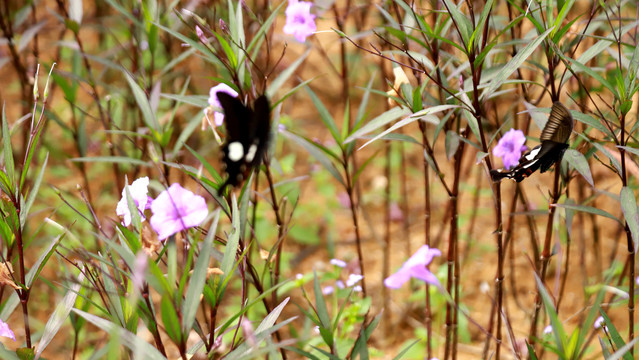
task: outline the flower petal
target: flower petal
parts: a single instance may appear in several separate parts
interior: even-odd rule
[[[178,232],[198,225],[205,219],[208,214],[208,209],[204,198],[194,194],[190,191],[183,188],[176,183],[171,185],[168,189],[162,192],[152,203],[151,208],[153,215],[150,221],[152,227],[158,234],[159,240],[163,240],[172,235]]]

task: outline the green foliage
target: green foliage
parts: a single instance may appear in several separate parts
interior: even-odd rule
[[[317,359],[422,358],[461,353],[461,343],[487,349],[481,357],[527,350],[530,358],[584,359],[601,354],[607,359],[631,359],[637,339],[629,339],[626,313],[633,314],[637,294],[635,253],[639,247],[636,164],[639,151],[636,95],[639,90],[636,3],[557,1],[404,1],[336,3],[312,3],[318,30],[300,45],[282,28],[290,1],[225,1],[179,7],[179,2],[106,0],[88,9],[81,0],[71,0],[41,12],[34,1],[10,3],[0,11],[1,33],[6,49],[0,63],[5,80],[0,139],[0,264],[8,273],[0,300],[0,316],[18,336],[14,347],[0,346],[0,357],[10,359],[48,358],[50,349],[63,349],[78,358],[188,358],[192,356],[233,359],[296,356]],[[269,98],[272,116],[268,157],[236,188],[219,191],[227,176],[219,163],[220,146],[228,139],[227,126],[209,126],[220,109],[208,103],[208,88],[221,82],[233,88],[248,107],[263,93]],[[500,166],[491,149],[511,126],[525,131],[529,150],[536,145],[552,101],[561,101],[570,108],[575,124],[568,148],[549,174],[535,174],[517,186],[492,183],[487,173]],[[204,197],[211,212],[202,223],[158,242],[149,209],[139,210],[127,182],[149,175],[151,198],[176,182]],[[442,286],[417,287],[417,280],[398,291],[383,288],[383,280],[420,244],[436,245],[444,254],[429,267],[442,281]],[[122,226],[114,209],[124,189],[133,225]],[[331,257],[350,259],[345,269],[326,265]],[[337,286],[360,272],[366,276],[357,285]],[[487,295],[477,295],[478,284],[494,284]],[[553,333],[540,335],[537,328],[548,320]],[[606,330],[592,327],[601,312]],[[535,305],[520,299],[530,292],[536,295]],[[50,70],[44,89],[39,68]],[[390,216],[394,204],[403,213]]]

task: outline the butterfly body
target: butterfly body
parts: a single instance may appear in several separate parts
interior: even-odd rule
[[[218,92],[217,96],[225,114],[225,122],[227,138],[222,147],[224,171],[229,175],[217,192],[222,193],[227,186],[235,187],[243,182],[249,175],[252,170],[260,166],[267,152],[270,135],[270,106],[267,98],[263,95],[256,99],[252,108],[245,106],[239,99],[222,92]]]
[[[567,141],[569,140],[573,127],[573,118],[569,111],[564,105],[559,102],[553,103],[550,116],[540,136],[541,144],[528,151],[519,159],[519,163],[511,170],[502,169],[498,170],[492,169],[490,173],[493,182],[497,182],[504,178],[509,178],[519,182],[533,173],[539,168],[542,174],[554,164],[561,160],[565,151],[568,147]]]

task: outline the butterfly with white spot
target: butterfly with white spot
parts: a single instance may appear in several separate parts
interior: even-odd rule
[[[551,111],[549,118],[541,134],[540,138],[541,144],[528,151],[519,159],[519,163],[512,170],[502,169],[489,171],[493,182],[498,182],[505,178],[515,179],[518,183],[533,173],[539,168],[541,173],[546,171],[554,164],[561,160],[565,151],[569,146],[567,143],[570,137],[574,123],[573,118],[569,110],[561,102],[554,102]]]
[[[226,181],[217,189],[220,195],[228,185],[235,187],[243,182],[252,170],[260,166],[266,154],[270,137],[270,105],[266,96],[262,95],[255,100],[252,108],[246,106],[237,98],[223,92],[218,92],[217,97],[225,113],[226,141],[222,146],[224,171],[228,174]]]

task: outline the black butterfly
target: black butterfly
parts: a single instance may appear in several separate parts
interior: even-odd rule
[[[225,113],[226,141],[222,146],[224,171],[229,175],[217,192],[221,194],[228,185],[235,187],[243,181],[253,169],[259,167],[263,160],[267,150],[270,136],[270,106],[267,97],[263,95],[257,98],[252,109],[246,106],[237,98],[223,92],[218,92],[217,97]]]
[[[541,134],[540,138],[541,144],[528,151],[520,158],[517,166],[511,170],[501,169],[497,170],[493,169],[490,173],[493,182],[498,182],[504,178],[509,178],[520,182],[541,167],[540,173],[545,172],[554,164],[561,160],[565,151],[568,147],[567,141],[569,140],[573,127],[573,118],[568,109],[561,102],[554,102],[552,107],[550,116]]]

